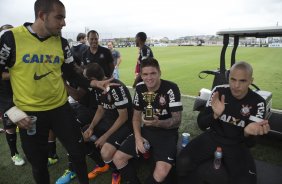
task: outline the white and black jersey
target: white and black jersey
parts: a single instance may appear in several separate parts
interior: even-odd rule
[[[146,45],[144,45],[140,50],[139,56],[138,59],[140,62],[143,62],[141,61],[150,57],[154,57],[153,54],[153,53],[150,47]]]
[[[154,114],[158,116],[160,120],[162,120],[167,119],[172,117],[171,112],[183,111],[183,108],[181,100],[181,95],[178,87],[175,83],[165,80],[161,80],[161,84],[158,90],[154,92],[156,93],[154,94],[156,95],[152,104],[154,110]],[[134,96],[133,105],[134,109],[138,110],[139,111],[145,111],[145,107],[148,105],[146,101],[144,99],[143,93],[147,92],[148,90],[143,81],[136,86],[136,91]]]
[[[125,109],[126,107],[128,114],[128,118],[127,123],[131,123],[130,124],[131,127],[132,115],[132,101],[130,93],[128,89],[121,81],[115,79],[111,82],[115,83],[122,84],[118,86],[111,86],[109,91],[105,94],[103,94],[101,90],[97,89],[95,90],[96,92],[98,104],[102,106],[105,111],[104,117],[107,119],[111,119],[113,123],[118,117],[119,116],[118,109]]]
[[[233,97],[229,85],[222,85],[214,88],[211,95],[212,96],[215,92],[219,92],[220,97],[223,93],[225,96],[225,110],[216,121],[213,117],[213,111],[211,106],[211,96],[208,101],[206,105],[205,111],[199,115],[198,119],[198,123],[201,129],[205,129],[210,127],[212,131],[215,131],[218,138],[221,142],[230,143],[238,143],[244,141],[244,129],[249,123],[254,122],[248,119],[251,115],[259,118],[264,119],[266,111],[266,107],[265,100],[261,96],[254,92],[250,88],[247,94],[244,98],[239,100]]]

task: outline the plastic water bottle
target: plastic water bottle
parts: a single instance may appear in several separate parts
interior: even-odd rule
[[[96,142],[97,138],[98,139],[96,135],[95,137],[94,133],[89,139],[91,142]]]
[[[182,140],[181,144],[182,148],[187,147],[185,146],[189,143],[190,139],[190,134],[188,133],[182,133]]]
[[[143,145],[146,151],[143,155],[144,160],[145,159],[149,159],[150,155],[149,151],[150,147],[150,145],[148,141],[144,141]]]
[[[213,166],[214,164],[214,169],[216,169],[216,170],[220,168],[221,164],[222,156],[223,156],[222,152],[222,148],[221,147],[217,147],[215,152],[214,155],[214,159]]]
[[[29,116],[31,120],[31,123],[32,125],[30,129],[27,129],[27,134],[30,135],[35,135],[36,133],[36,125],[37,117],[35,116]]]
[[[149,151],[150,147],[150,145],[148,141],[144,141],[144,143],[143,144],[146,151]]]

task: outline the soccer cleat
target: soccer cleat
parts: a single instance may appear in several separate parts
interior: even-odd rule
[[[55,154],[49,157],[48,158],[48,166],[49,166],[56,164],[59,160],[59,156],[58,158],[57,154]]]
[[[121,180],[121,177],[119,173],[112,173],[112,184],[120,184]]]
[[[16,154],[12,157],[11,158],[12,160],[16,166],[22,166],[25,162],[23,158],[18,154]]]
[[[97,165],[96,166],[88,175],[89,180],[90,179],[94,179],[96,176],[109,170],[109,165],[107,164],[104,165],[106,166],[100,167]]]
[[[67,184],[73,179],[76,177],[76,173],[73,172],[69,170],[65,170],[65,173],[59,178],[58,179],[56,182],[56,184]]]
[[[48,161],[48,166],[50,166],[56,164],[58,161],[58,157],[50,158],[49,156]]]

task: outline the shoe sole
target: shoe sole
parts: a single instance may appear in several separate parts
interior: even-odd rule
[[[23,161],[23,163],[16,163],[16,162],[12,160],[12,162],[13,162],[15,166],[22,166],[26,163]]]
[[[71,180],[75,179],[76,175],[72,175],[71,177],[70,175],[70,180],[67,182],[63,182],[65,183],[69,183]],[[59,182],[58,183],[56,182],[55,184],[58,184]],[[61,183],[62,183],[62,182],[61,181]]]
[[[89,177],[88,175],[88,179],[93,179],[97,177],[99,175],[103,173],[108,172],[106,171],[102,172],[100,171],[95,173],[97,174],[93,177]]]
[[[18,164],[14,163],[15,166],[22,166],[26,163],[20,164]]]
[[[50,166],[57,164],[59,161],[58,159],[56,162],[50,163],[49,160],[47,165]]]

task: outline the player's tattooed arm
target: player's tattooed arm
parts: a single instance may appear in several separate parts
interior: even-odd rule
[[[182,117],[182,112],[180,111],[176,112],[172,112],[172,117],[164,120],[159,120],[158,123],[158,127],[164,128],[167,129],[171,129],[178,128],[180,125]]]

